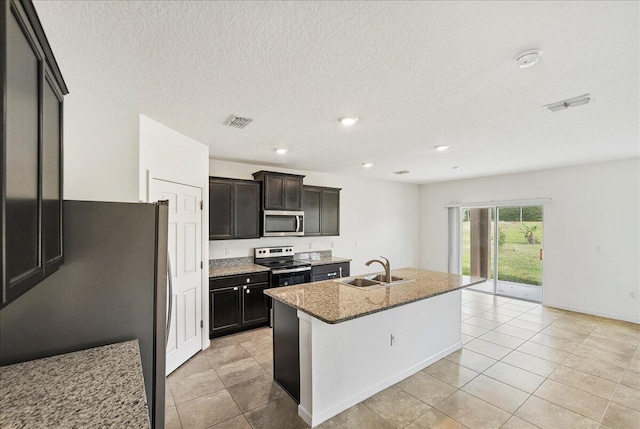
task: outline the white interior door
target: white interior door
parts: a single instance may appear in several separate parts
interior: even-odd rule
[[[166,371],[168,375],[201,349],[202,339],[202,287],[201,264],[202,238],[201,234],[202,222],[202,192],[201,188],[154,178],[149,181],[149,197],[150,201],[169,200],[169,224],[168,243],[169,255],[172,271],[172,281],[173,287],[171,311],[171,323],[168,338],[166,362]]]

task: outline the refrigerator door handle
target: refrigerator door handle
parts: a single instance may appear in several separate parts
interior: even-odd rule
[[[173,296],[172,273],[170,258],[169,253],[167,256],[168,278],[168,308],[166,326],[166,331],[165,348],[168,344],[168,341],[171,324],[172,308]]]

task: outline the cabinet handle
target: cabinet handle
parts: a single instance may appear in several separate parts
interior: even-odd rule
[[[247,288],[246,284],[244,287],[243,285],[243,289],[247,289]]]
[[[249,294],[251,290],[249,288],[248,290],[247,288],[246,293]]]
[[[342,272],[342,267],[339,267],[340,278],[342,278],[343,277]]]
[[[237,291],[238,289],[238,287],[234,287],[234,289],[232,290]]]
[[[250,278],[247,278],[246,281],[246,283],[250,283]]]
[[[330,273],[327,275],[332,276],[336,276],[337,274],[337,272],[332,272],[334,273]]]

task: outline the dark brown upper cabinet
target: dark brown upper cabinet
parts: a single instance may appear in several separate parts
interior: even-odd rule
[[[261,189],[260,182],[221,178],[209,178],[209,203],[210,207],[209,224],[209,240],[234,239],[260,238],[260,223]]]
[[[309,186],[304,186],[304,211],[305,215],[304,220],[305,224],[304,226],[305,236],[337,236],[340,232],[340,188],[333,188]]]
[[[0,181],[2,208],[0,258],[2,262],[2,306],[7,305],[58,269],[64,260],[63,252],[62,181],[63,173],[62,150],[63,97],[68,91],[34,8],[30,0],[8,0],[0,5],[0,73],[3,91],[3,102],[0,108],[4,125],[2,135],[2,171]]]
[[[304,176],[265,171],[260,171],[253,174],[254,180],[259,181],[263,183],[263,195],[262,208],[265,210],[282,210],[301,211],[303,208],[303,180]]]

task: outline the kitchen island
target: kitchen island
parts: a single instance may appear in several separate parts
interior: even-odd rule
[[[393,275],[410,281],[393,285],[362,288],[346,285],[336,280],[318,282],[268,290],[264,292],[274,299],[274,378],[299,404],[298,411],[300,416],[313,427],[382,390],[417,372],[443,357],[461,348],[461,289],[481,282],[485,279],[412,268],[392,270]]]

